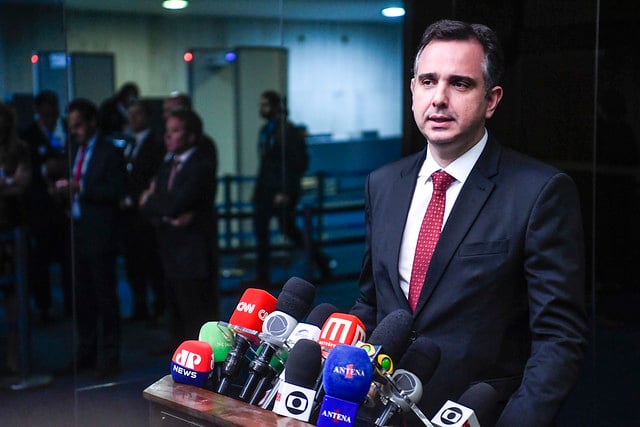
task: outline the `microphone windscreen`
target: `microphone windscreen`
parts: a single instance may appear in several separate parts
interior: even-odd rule
[[[211,347],[208,343],[194,340],[189,340],[183,342],[176,350],[173,355],[170,368],[172,377],[175,382],[189,384],[199,387],[203,386],[213,370],[213,352]]]
[[[361,403],[367,395],[373,378],[373,366],[369,357],[366,351],[360,348],[354,346],[343,344],[337,344],[328,355],[323,368],[323,386],[327,395],[347,401]]]
[[[317,342],[306,339],[300,339],[289,352],[284,375],[287,383],[307,388],[313,388],[322,368],[322,364],[321,347]]]
[[[229,324],[237,328],[235,332],[243,331],[256,333],[262,330],[262,325],[266,317],[276,309],[276,298],[264,290],[255,288],[249,288],[244,291],[230,318]]]
[[[308,315],[305,323],[307,323],[321,328],[327,319],[334,313],[339,311],[337,307],[332,304],[328,303],[321,303],[312,309]]]
[[[303,279],[296,277],[291,277],[283,286],[276,303],[275,310],[283,312],[291,316],[299,321],[307,314],[315,297],[315,286]]]
[[[439,363],[441,354],[439,346],[426,336],[420,336],[413,342],[409,346],[397,365],[400,368],[411,372],[417,376],[423,384],[426,384],[432,377]]]
[[[382,319],[371,334],[368,343],[375,345],[381,345],[384,353],[391,357],[392,360],[397,361],[405,351],[409,345],[413,320],[413,316],[407,310],[399,309],[390,313]]]
[[[497,421],[501,411],[501,406],[499,403],[499,395],[494,387],[487,383],[482,382],[473,385],[466,390],[458,399],[458,403],[473,410],[481,426],[488,425],[493,425]]]
[[[198,340],[208,343],[212,347],[214,358],[214,362],[224,362],[234,343],[235,335],[231,329],[220,324],[216,321],[211,322],[207,322],[200,328]]]
[[[335,312],[329,316],[323,325],[321,331],[318,341],[325,353],[329,351],[338,344],[343,344],[352,345],[364,339],[366,335],[365,327],[361,320],[354,315],[345,313]]]

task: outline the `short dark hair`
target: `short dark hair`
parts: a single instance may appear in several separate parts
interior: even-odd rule
[[[500,84],[504,70],[504,55],[498,38],[495,32],[490,28],[481,24],[472,24],[461,21],[451,20],[444,19],[433,23],[424,32],[417,50],[414,63],[414,76],[416,72],[420,55],[424,49],[431,41],[438,40],[476,40],[482,45],[484,52],[484,58],[482,66],[486,92],[488,93],[491,88]]]
[[[173,110],[170,112],[168,117],[174,117],[180,120],[184,123],[186,131],[195,135],[198,140],[202,137],[203,131],[203,124],[198,114],[191,110],[183,108]]]
[[[59,107],[59,100],[58,95],[54,92],[50,90],[43,90],[37,94],[37,95],[34,99],[34,104],[36,108],[38,108],[43,105],[49,105]]]
[[[285,109],[280,94],[275,91],[271,90],[267,90],[262,93],[261,97],[265,98],[271,107],[279,111],[284,111]]]
[[[127,108],[130,108],[134,106],[139,106],[146,117],[150,117],[152,113],[152,111],[151,107],[148,102],[143,101],[143,100],[138,99],[134,101],[133,101],[129,104]]]
[[[70,102],[67,109],[69,114],[73,111],[78,111],[82,117],[84,121],[89,122],[93,120],[97,121],[98,117],[98,111],[96,105],[91,101],[87,99],[83,98],[76,98]]]

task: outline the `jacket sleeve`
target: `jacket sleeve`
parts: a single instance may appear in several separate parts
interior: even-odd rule
[[[552,425],[561,404],[576,383],[583,360],[586,347],[587,324],[584,300],[584,246],[582,225],[577,191],[573,182],[567,175],[560,173],[552,177],[540,194],[532,210],[526,232],[524,273],[527,278],[529,311],[529,323],[532,339],[530,356],[525,367],[522,383],[509,400],[496,426],[540,427]]]

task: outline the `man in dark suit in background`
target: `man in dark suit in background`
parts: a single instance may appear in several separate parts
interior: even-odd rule
[[[110,379],[117,375],[120,369],[120,313],[117,295],[116,262],[119,241],[120,205],[125,195],[126,173],[122,151],[113,144],[111,139],[103,137],[98,131],[98,114],[96,106],[86,99],[75,99],[68,105],[68,126],[70,135],[77,148],[69,179],[61,179],[55,182],[58,192],[71,198],[70,213],[73,219],[74,257],[78,343],[75,366],[79,371],[97,367],[97,378]]]
[[[63,205],[50,193],[50,187],[55,180],[62,177],[63,172],[67,170],[67,155],[64,131],[60,122],[59,98],[53,91],[43,90],[34,99],[34,121],[21,132],[21,138],[28,143],[32,169],[31,183],[25,194],[30,231],[29,284],[42,320],[50,319],[51,312],[52,294],[50,272],[51,264],[56,260],[60,265],[60,281],[63,294],[64,314],[70,316],[72,312],[70,238],[70,222]]]
[[[127,109],[130,104],[139,98],[140,92],[138,85],[133,82],[125,82],[113,96],[103,101],[100,106],[99,111],[99,124],[102,133],[107,136],[121,136],[128,132],[128,116]]]
[[[203,323],[218,318],[217,271],[216,221],[214,207],[217,165],[211,161],[211,157],[205,154],[201,145],[202,123],[197,114],[191,110],[179,109],[170,112],[166,123],[165,144],[169,156],[160,168],[157,178],[139,199],[142,212],[150,217],[156,228],[167,289],[167,307],[171,316],[172,348],[187,339],[196,339]]]
[[[565,173],[503,147],[485,130],[485,120],[493,116],[503,92],[500,83],[503,59],[495,32],[484,26],[453,21],[438,21],[425,31],[417,54],[411,86],[415,121],[428,143],[424,150],[371,173],[366,184],[366,244],[360,283],[361,295],[351,311],[362,319],[369,331],[390,312],[400,308],[413,313],[413,336],[427,336],[441,348],[441,360],[431,380],[427,383],[419,406],[430,418],[448,399],[455,400],[475,382],[486,382],[496,389],[499,401],[494,419],[480,419],[481,426],[550,426],[578,377],[585,350],[587,325],[584,304],[584,248],[579,202],[575,185]],[[437,210],[427,203],[437,199]],[[430,230],[421,231],[424,218],[427,225]],[[438,189],[440,180],[449,184]],[[418,419],[407,415],[408,423]]]
[[[303,132],[289,121],[283,100],[277,92],[269,90],[262,93],[259,103],[259,114],[266,122],[260,130],[258,138],[259,166],[252,198],[254,204],[253,223],[257,249],[256,271],[257,275],[255,282],[251,282],[251,286],[266,287],[271,283],[270,240],[270,220],[275,216],[282,231],[297,248],[304,249],[304,236],[296,224],[296,211],[298,202],[302,194],[301,180],[308,167],[308,154]],[[311,242],[310,254],[313,262],[325,279],[331,273],[330,258]]]
[[[165,292],[161,265],[154,228],[148,218],[139,212],[138,201],[143,191],[147,189],[156,175],[165,155],[163,140],[150,129],[150,113],[149,106],[138,99],[128,106],[129,125],[132,135],[124,149],[128,180],[127,185],[127,193],[123,203],[124,213],[124,257],[127,276],[132,293],[132,311],[130,320],[134,321],[147,319],[150,315],[147,305],[147,288],[153,291],[154,298],[151,316],[156,321],[163,315],[165,303]]]

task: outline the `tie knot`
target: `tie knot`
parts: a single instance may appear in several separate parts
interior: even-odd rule
[[[445,192],[451,184],[455,179],[445,171],[439,171],[432,174],[431,176],[433,184],[434,192]]]

